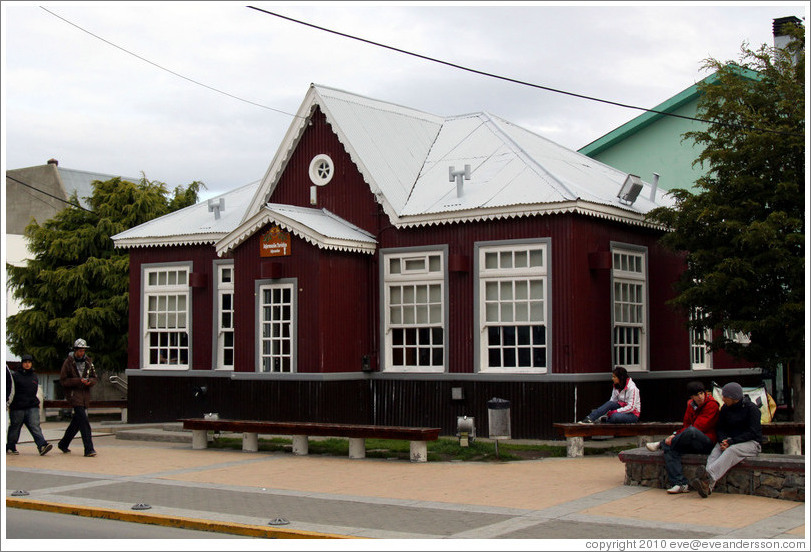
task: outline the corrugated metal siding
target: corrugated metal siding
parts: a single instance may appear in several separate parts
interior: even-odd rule
[[[378,206],[367,184],[321,112],[317,109],[312,118],[313,124],[306,129],[299,143],[270,198],[269,202],[317,208],[325,208],[365,230],[376,234],[378,222]],[[310,205],[310,189],[313,184],[309,177],[309,165],[313,158],[320,154],[328,154],[333,161],[335,168],[334,176],[328,184],[317,188],[317,205]]]
[[[291,256],[260,258],[260,237],[270,228],[266,225],[233,251],[236,265],[235,286],[235,370],[242,372],[256,372],[255,358],[257,343],[255,282],[261,279],[261,262],[278,263],[281,267],[281,278],[297,278],[298,331],[297,368],[299,372],[361,371],[361,357],[373,353],[370,285],[371,257],[367,254],[322,250],[295,236],[291,236]]]
[[[151,248],[137,248],[130,250],[129,324],[130,328],[128,343],[128,369],[140,369],[141,355],[141,268],[143,264],[162,263],[192,263],[192,271],[204,275],[207,283],[205,287],[191,289],[192,318],[191,323],[192,340],[191,344],[192,358],[192,368],[196,370],[210,370],[212,365],[211,350],[211,337],[213,318],[213,307],[212,290],[217,278],[213,271],[213,261],[216,257],[213,246],[206,245]]]
[[[488,400],[496,398],[510,400],[511,438],[516,439],[563,439],[554,429],[553,423],[577,421],[610,398],[612,381],[580,382],[508,382],[433,380],[390,380],[382,379],[343,381],[230,380],[222,377],[170,377],[130,376],[129,381],[129,418],[132,423],[165,422],[187,417],[199,417],[206,412],[217,412],[221,418],[290,421],[302,421],[440,427],[443,435],[455,435],[458,416],[474,416],[478,437],[487,437],[489,432]],[[687,398],[684,391],[688,378],[648,379],[641,376],[636,381],[642,397],[642,421],[681,421]],[[735,377],[744,387],[760,384],[760,376]],[[194,398],[195,386],[207,386],[207,393],[202,399]],[[462,387],[464,400],[452,400],[452,387]],[[714,378],[697,376],[709,390]],[[720,377],[715,383],[722,385],[732,380]]]

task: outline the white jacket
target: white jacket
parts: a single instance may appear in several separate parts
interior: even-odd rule
[[[628,377],[625,388],[621,390],[612,389],[611,401],[620,403],[620,408],[616,410],[616,413],[632,413],[639,417],[641,412],[641,400],[639,390],[630,377]]]

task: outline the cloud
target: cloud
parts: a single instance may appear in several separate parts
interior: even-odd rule
[[[176,187],[198,179],[220,192],[262,177],[290,123],[294,114],[312,81],[445,116],[486,110],[575,150],[636,116],[639,112],[500,81],[330,34],[267,15],[233,2],[53,3],[46,8],[117,46],[100,40],[34,6],[4,2],[4,118],[7,128],[5,162],[8,169],[38,165],[55,156],[67,168],[147,176]],[[549,87],[651,108],[706,76],[698,70],[705,57],[736,58],[741,42],[770,43],[772,18],[802,14],[795,4],[743,5],[692,4],[461,6],[332,3],[258,4],[264,8],[339,31],[439,59]],[[208,86],[247,101],[213,91]]]

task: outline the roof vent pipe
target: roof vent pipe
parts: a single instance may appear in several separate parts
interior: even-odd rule
[[[208,200],[208,211],[211,212],[213,211],[215,214],[215,219],[219,219],[221,211],[225,211],[225,198],[221,196],[217,202],[214,198]]]
[[[658,183],[660,175],[659,174],[654,172],[653,175],[653,181],[649,199],[650,199],[651,202],[655,202],[655,199],[658,187]]]
[[[449,166],[449,181],[452,182],[456,181],[457,197],[461,197],[463,194],[463,180],[471,180],[470,164],[466,164],[464,167],[464,170],[455,171],[453,166]]]

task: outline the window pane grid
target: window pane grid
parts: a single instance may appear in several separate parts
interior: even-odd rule
[[[224,369],[233,369],[234,365],[234,286],[233,278],[234,274],[233,266],[218,266],[218,303],[217,326],[217,368]]]
[[[444,287],[444,254],[440,252],[416,253],[418,252],[387,255],[384,264],[386,268],[385,280],[386,310],[385,325],[387,367],[403,371],[407,369],[438,371],[445,367],[444,349],[445,300]]]
[[[188,268],[169,268],[167,269],[151,269],[146,271],[146,283],[144,287],[145,325],[145,343],[147,364],[151,366],[188,366],[189,360],[188,313]]]
[[[292,285],[278,285],[261,288],[260,311],[262,317],[260,331],[260,362],[263,372],[292,372],[293,366],[293,322]]]
[[[488,344],[487,346],[488,366],[494,368],[546,368],[546,328],[542,325],[534,325],[532,326],[488,326],[487,331]]]
[[[613,363],[628,368],[643,369],[645,364],[645,346],[644,337],[647,325],[646,314],[646,280],[645,253],[619,250],[612,253],[613,299]]]
[[[546,287],[546,244],[528,244],[511,246],[481,248],[479,254],[481,339],[482,363],[484,369],[509,370],[522,370],[543,369],[547,368]]]
[[[413,283],[415,284],[389,285],[389,326],[391,330],[391,352],[392,366],[401,368],[410,367],[440,367],[444,365],[444,342],[442,290],[442,283]]]

